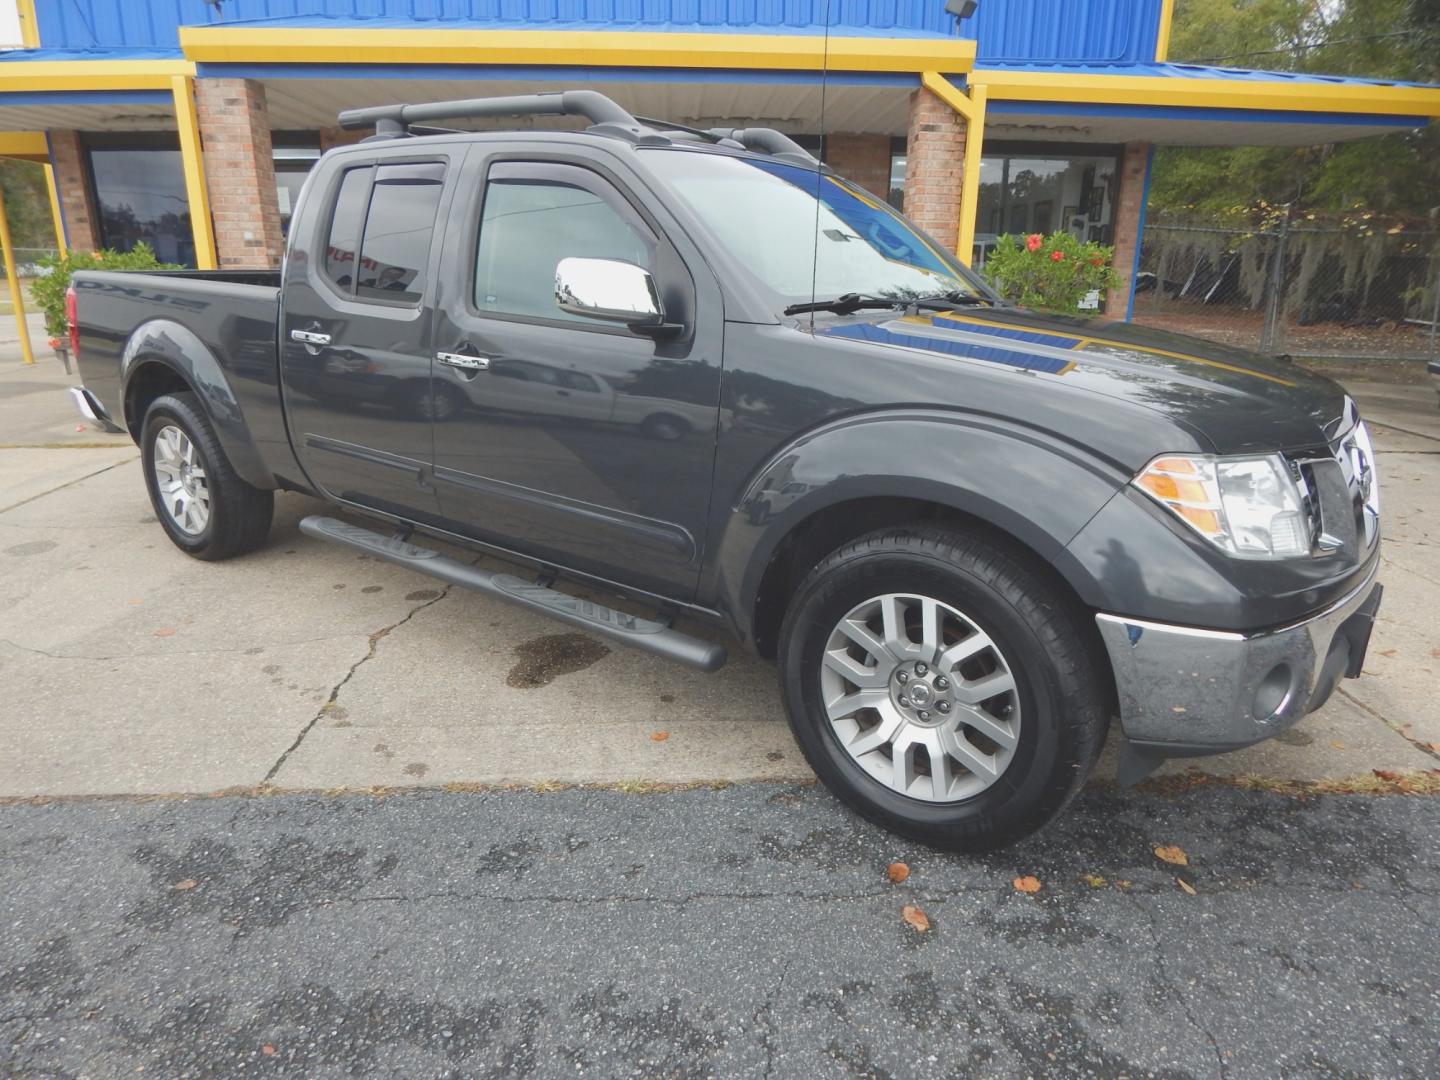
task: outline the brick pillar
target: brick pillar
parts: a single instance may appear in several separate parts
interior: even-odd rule
[[[1112,223],[1114,254],[1113,266],[1124,280],[1120,288],[1108,291],[1106,298],[1106,312],[1110,318],[1124,318],[1129,296],[1130,282],[1136,251],[1141,239],[1142,215],[1144,204],[1145,173],[1150,151],[1149,143],[1126,143],[1121,157],[1117,192],[1114,199]]]
[[[941,99],[923,87],[912,93],[910,100],[905,187],[905,212],[909,218],[953,251],[957,245],[966,140],[965,121]]]
[[[857,184],[882,201],[889,199],[891,160],[891,137],[887,135],[853,134],[837,134],[826,138],[825,160],[835,172]]]
[[[220,269],[277,268],[284,253],[264,87],[250,79],[200,78],[194,82],[197,118],[202,141],[206,179],[213,221]]]
[[[69,249],[73,251],[88,252],[98,249],[100,245],[97,213],[92,200],[86,159],[78,133],[73,131],[49,131],[50,152]]]

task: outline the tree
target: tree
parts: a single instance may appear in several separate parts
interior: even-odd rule
[[[2,188],[13,242],[17,248],[32,248],[53,249],[56,243],[43,167],[37,163],[0,158],[0,188]]]

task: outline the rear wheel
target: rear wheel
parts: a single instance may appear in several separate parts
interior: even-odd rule
[[[143,424],[141,442],[146,483],[158,519],[176,547],[197,558],[211,562],[257,549],[267,538],[273,515],[273,492],[249,485],[233,471],[194,393],[185,392],[160,396],[148,408]]]
[[[780,654],[782,689],[793,732],[812,767],[830,790],[860,813],[898,833],[950,850],[982,850],[1007,844],[1037,829],[1059,812],[1081,787],[1105,734],[1106,710],[1094,641],[1082,610],[1041,575],[985,537],[930,527],[875,533],[844,545],[814,568],[793,596],[782,630]]]

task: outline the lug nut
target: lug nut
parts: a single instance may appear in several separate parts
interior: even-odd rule
[[[922,710],[918,714],[920,720],[924,721],[928,721],[930,719],[930,715],[928,711]]]
[[[944,676],[940,676],[935,680],[935,685],[938,690],[945,691],[949,686],[949,682]]]
[[[915,669],[917,675],[922,676],[926,674],[928,669],[926,664],[921,662],[916,664]]]
[[[949,712],[950,706],[947,701],[942,700],[937,703],[936,708],[940,713],[945,714]]]
[[[905,683],[908,679],[907,673],[901,670],[896,676],[897,681],[901,683]]]

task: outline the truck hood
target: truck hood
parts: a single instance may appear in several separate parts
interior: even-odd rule
[[[1343,416],[1345,393],[1336,383],[1287,363],[1201,339],[1118,322],[1050,316],[1015,308],[979,308],[970,311],[856,318],[816,327],[817,335],[868,342],[887,350],[899,349],[1007,369],[1159,412],[1224,454],[1317,447],[1326,441],[1326,429]]]

